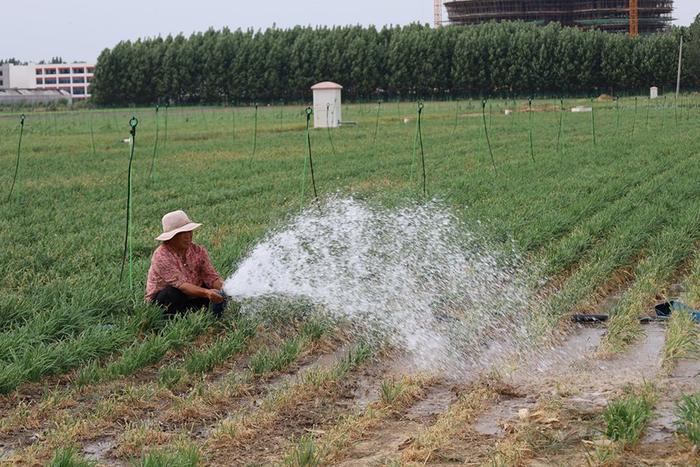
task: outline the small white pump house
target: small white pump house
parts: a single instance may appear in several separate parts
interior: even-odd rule
[[[341,107],[341,94],[342,86],[334,82],[326,81],[318,83],[311,87],[313,95],[314,128],[337,128],[342,120]]]

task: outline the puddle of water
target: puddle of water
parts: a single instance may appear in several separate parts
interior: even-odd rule
[[[16,452],[14,449],[8,447],[1,443],[0,444],[0,461],[1,461],[10,457]]]
[[[83,446],[83,453],[85,458],[90,461],[99,462],[100,465],[115,466],[119,466],[124,465],[114,460],[109,459],[109,452],[115,445],[114,441],[102,439],[100,440],[88,443]]]
[[[555,343],[541,351],[539,355],[535,355],[528,362],[516,368],[504,372],[510,383],[517,386],[525,386],[545,384],[550,385],[545,379],[560,377],[573,371],[578,371],[578,367],[593,356],[605,332],[605,328],[598,326],[589,326],[577,325],[572,333],[563,342]]]
[[[511,424],[517,420],[519,416],[519,412],[524,409],[532,409],[536,404],[536,400],[525,398],[518,398],[514,399],[508,399],[500,402],[479,417],[474,425],[474,429],[479,433],[492,436],[499,438],[505,437],[507,433],[504,428],[507,424]]]
[[[677,365],[672,374],[672,379],[688,379],[695,380],[700,374],[700,359],[685,359],[680,361],[679,361]]]
[[[645,327],[645,337],[623,354],[615,355],[609,359],[601,359],[595,354],[606,330],[602,327],[580,327],[561,345],[544,352],[541,359],[517,370],[511,376],[514,383],[542,390],[551,388],[553,381],[564,382],[584,390],[602,391],[616,388],[631,382],[639,382],[645,379],[654,379],[660,370],[661,354],[665,338],[665,326],[654,323]]]
[[[595,412],[599,412],[607,406],[609,402],[608,395],[599,391],[589,391],[587,392],[583,392],[574,396],[570,397],[566,399],[568,405],[576,409],[576,411],[580,413]]]
[[[630,350],[623,354],[608,360],[597,362],[597,366],[602,372],[607,373],[609,377],[616,379],[633,378],[636,382],[644,378],[649,379],[655,377],[659,371],[661,360],[661,354],[665,340],[666,331],[666,327],[660,324],[650,324],[645,327],[646,337],[639,343],[633,346]]]
[[[406,414],[406,418],[410,420],[417,420],[432,417],[446,411],[448,408],[457,398],[455,394],[449,386],[437,386],[429,393],[428,397],[413,406]]]
[[[654,418],[647,428],[641,442],[648,443],[659,442],[668,440],[673,437],[675,431],[675,423],[678,418],[676,414],[675,404],[670,401],[660,402],[654,412]]]
[[[400,450],[402,445],[421,431],[424,425],[411,421],[403,420],[388,423],[386,428],[377,433],[373,433],[371,438],[358,443],[353,447],[346,460],[335,465],[342,467],[375,466],[386,465],[388,460],[396,457]]]
[[[657,406],[654,412],[653,419],[646,431],[643,441],[649,443],[666,441],[672,438],[676,429],[675,424],[678,419],[676,405],[682,394],[690,394],[696,392],[700,387],[700,381],[697,377],[700,373],[700,360],[696,359],[687,359],[679,361],[671,376],[667,380],[668,384],[664,391],[664,399]]]

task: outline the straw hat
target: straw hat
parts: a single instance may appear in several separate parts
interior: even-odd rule
[[[156,238],[156,240],[165,241],[172,239],[177,233],[192,231],[200,227],[203,224],[192,222],[183,210],[178,210],[176,211],[170,212],[164,215],[162,219],[163,233]]]

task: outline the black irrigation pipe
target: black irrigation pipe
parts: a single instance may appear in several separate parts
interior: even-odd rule
[[[168,139],[168,113],[169,103],[165,103],[164,122],[164,131],[163,150],[167,149],[166,148]]]
[[[452,128],[451,136],[453,136],[456,131],[458,126],[459,106],[459,101],[455,101],[455,116],[453,130]]]
[[[591,114],[592,130],[592,134],[594,146],[598,145],[597,144],[596,134],[595,119],[595,111],[594,102],[592,98],[591,100]]]
[[[426,196],[427,194],[426,171],[425,163],[424,148],[422,136],[421,119],[422,111],[424,107],[423,103],[419,101],[418,106],[417,129],[418,140],[420,145],[421,160],[422,170],[422,175],[423,195]]]
[[[564,106],[563,99],[564,98],[560,99],[560,112],[559,127],[557,139],[557,151],[561,156],[562,152],[562,149],[561,142],[563,130]]]
[[[23,132],[25,120],[25,116],[23,113],[20,117],[20,129],[17,154],[16,163],[13,179],[7,199],[8,203],[11,198],[15,185],[17,179],[20,162],[21,149],[21,145],[23,136]]]
[[[648,132],[649,128],[649,118],[650,104],[651,98],[648,98],[648,99],[646,103],[646,129]]]
[[[533,131],[533,119],[532,100],[530,97],[528,100],[529,126],[529,135],[530,153],[532,161],[535,162],[534,152]]]
[[[97,156],[96,155],[96,151],[94,135],[93,117],[93,113],[91,110],[89,116],[90,129],[91,137],[91,141],[93,157]]]
[[[236,138],[236,123],[235,112],[235,108],[236,107],[232,106],[231,114],[231,118],[232,128],[231,126],[232,134],[232,142],[235,142]]]
[[[375,125],[375,129],[373,137],[373,151],[376,144],[376,138],[377,140],[379,122],[381,106],[381,101],[377,101],[377,108]]]
[[[678,125],[678,99],[676,96],[674,106],[675,107],[674,111],[675,115],[675,122],[676,128]]]
[[[330,111],[330,103],[326,103],[326,126],[328,138],[331,146],[334,157],[336,155],[336,151],[332,137],[332,133],[331,128],[329,117]]]
[[[149,176],[149,180],[153,180],[154,170],[157,153],[159,136],[159,120],[158,116],[159,112],[159,107],[160,106],[156,105],[155,110],[155,138],[152,157],[152,162],[150,167]]]
[[[282,131],[283,127],[283,120],[284,116],[283,114],[284,106],[283,101],[280,101],[280,105],[279,122],[279,128],[280,132]]]
[[[300,209],[303,209],[304,197],[304,193],[306,181],[306,175],[307,159],[310,169],[312,184],[315,199],[320,208],[320,203],[318,198],[315,180],[313,165],[311,145],[310,134],[310,121],[313,111],[311,107],[307,107],[305,110],[306,118],[306,143],[307,155],[305,155],[301,189],[301,198]]]
[[[258,105],[259,104],[255,103],[254,118],[254,126],[253,139],[252,150],[250,158],[250,159],[251,164],[254,157],[255,157],[257,145],[257,134],[258,112]]]
[[[662,116],[661,114],[662,126],[661,125],[662,132],[665,128],[665,110],[667,106],[666,105],[666,96],[664,96],[664,98],[662,106]]]
[[[486,100],[482,100],[482,118],[484,131],[487,144],[492,162],[494,173],[497,173],[497,171],[491,145],[486,122],[485,108],[486,104]]]
[[[131,147],[127,175],[127,198],[124,247],[120,275],[120,282],[122,281],[127,255],[129,259],[129,275],[128,277],[130,290],[133,290],[133,255],[131,234],[132,230],[132,166],[136,142],[136,128],[138,124],[138,119],[134,116],[129,120],[131,139]]]

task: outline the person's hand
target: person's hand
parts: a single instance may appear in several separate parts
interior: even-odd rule
[[[207,297],[209,301],[215,304],[216,304],[220,303],[224,301],[224,297],[220,296],[219,290],[213,289],[209,289],[207,293]]]

